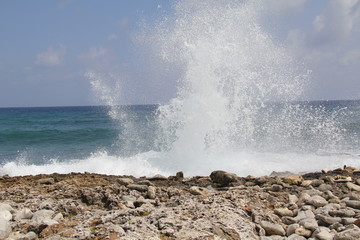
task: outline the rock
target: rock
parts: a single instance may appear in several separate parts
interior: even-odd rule
[[[301,206],[306,202],[307,202],[307,201],[310,197],[310,195],[306,193],[301,193],[301,194],[297,202],[298,205]]]
[[[54,178],[42,178],[44,179],[40,179],[36,182],[39,184],[50,185],[55,183],[55,182]]]
[[[351,209],[340,209],[338,210],[329,210],[328,214],[331,216],[340,217],[352,217],[356,215],[355,211]]]
[[[21,240],[34,240],[38,237],[36,233],[31,231],[32,232],[28,232]]]
[[[148,188],[148,192],[147,194],[148,198],[153,199],[157,198],[156,197],[156,188],[153,186],[149,186]]]
[[[335,181],[335,182],[342,183],[351,182],[352,180],[352,178],[350,177],[339,176]]]
[[[319,214],[315,217],[323,223],[327,225],[327,226],[337,223],[339,223],[343,220],[339,217],[332,217],[324,215]]]
[[[344,201],[346,205],[346,206],[356,209],[360,209],[360,201],[358,200],[346,200],[348,201]]]
[[[155,175],[152,177],[147,179],[151,181],[162,180],[167,180],[168,178],[167,177],[160,174],[157,174]]]
[[[343,231],[336,234],[335,233],[334,240],[359,240],[360,232],[360,228],[354,225],[349,225],[349,227]]]
[[[280,216],[288,216],[292,217],[293,216],[293,212],[287,208],[276,208],[275,210],[274,208],[274,213]]]
[[[315,196],[311,196],[308,200],[307,198],[306,203],[310,204],[317,208],[320,207],[322,207],[328,204],[327,200],[322,197],[318,195],[313,195]]]
[[[0,217],[0,239],[6,239],[10,234],[12,230],[11,226],[9,221]]]
[[[148,190],[148,186],[146,185],[130,184],[126,186],[128,187],[126,188],[133,190],[135,190],[141,192],[147,192]]]
[[[175,176],[178,180],[180,180],[184,178],[184,174],[181,170],[180,172],[177,172]]]
[[[359,191],[360,191],[360,186],[350,182],[347,182],[346,185],[350,190]]]
[[[330,229],[322,227],[321,227],[313,233],[317,239],[322,240],[333,240],[334,236],[335,235],[330,232]]]
[[[288,196],[289,202],[289,204],[297,204],[298,200],[299,200],[297,196],[295,195],[293,195],[289,194]]]
[[[210,191],[205,188],[200,187],[196,186],[192,186],[191,188],[190,186],[189,192],[194,195],[207,195],[209,192]]]
[[[0,218],[2,218],[8,221],[12,220],[13,217],[11,213],[9,213],[11,212],[7,210],[3,210],[1,211],[0,212]]]
[[[304,180],[301,184],[302,187],[307,187],[311,185],[312,184],[312,180]]]
[[[232,182],[236,182],[238,177],[237,176],[236,174],[230,173],[223,171],[219,170],[217,171],[213,171],[210,175],[211,180],[215,183],[217,183],[221,185],[222,186],[227,186]]]
[[[10,212],[10,213],[14,213],[14,209],[8,204],[6,203],[0,203],[0,211],[6,210]]]
[[[117,181],[120,185],[124,185],[126,186],[130,184],[133,184],[134,182],[134,180],[130,178],[118,178]]]
[[[286,230],[286,235],[289,236],[295,233],[295,230],[300,227],[300,225],[296,223],[294,224],[289,225],[287,229]]]
[[[22,219],[31,219],[33,215],[32,211],[30,209],[26,208],[22,209],[17,212],[16,213],[15,220],[18,221]]]
[[[300,236],[296,234],[293,234],[286,239],[288,240],[306,240],[306,238],[302,236]]]
[[[330,191],[332,190],[332,186],[328,184],[322,183],[324,184],[322,184],[318,187],[318,191],[319,190],[323,192]]]
[[[318,223],[315,218],[306,218],[301,220],[300,219],[299,224],[302,226],[307,229],[312,230],[310,231],[315,231],[318,227]]]
[[[282,226],[278,224],[274,224],[266,221],[262,221],[261,220],[260,225],[265,231],[267,236],[276,235],[285,236],[285,231]]]
[[[279,192],[283,190],[283,187],[281,185],[277,184],[273,184],[270,189],[270,191],[277,192]]]
[[[38,224],[43,224],[45,221],[53,219],[52,218],[52,217],[55,213],[54,211],[50,210],[40,210],[38,211],[37,211],[33,214],[32,221]]]
[[[284,182],[291,185],[300,185],[304,180],[302,176],[300,175],[293,175],[285,177],[282,178],[283,182]]]
[[[312,235],[312,231],[311,231],[307,229],[302,226],[301,226],[295,230],[295,234],[299,235],[300,236],[306,237],[307,238],[311,236]]]
[[[322,173],[326,173],[325,174],[331,171],[329,170],[331,169],[325,168],[323,170],[322,168]]]
[[[273,171],[269,176],[272,177],[284,177],[294,175],[294,173],[288,171],[280,172]]]
[[[348,225],[355,224],[355,222],[358,220],[355,218],[342,218],[342,222],[344,225]]]
[[[323,185],[324,181],[320,179],[312,179],[311,182],[311,186],[314,187],[319,187],[322,183]]]

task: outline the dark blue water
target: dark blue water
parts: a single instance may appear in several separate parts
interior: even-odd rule
[[[176,151],[163,152],[165,148],[159,145],[161,138],[157,118],[157,105],[140,105],[136,106],[111,107],[101,106],[75,107],[4,108],[0,108],[0,174],[21,175],[54,172],[91,171],[112,174],[130,174],[139,175],[173,171],[185,169],[197,160],[196,158],[188,159],[178,157]],[[278,164],[287,165],[292,158],[294,164],[300,159],[306,159],[307,162],[318,163],[317,166],[359,162],[360,110],[360,101],[318,101],[293,103],[294,108],[302,109],[289,115],[293,122],[289,126],[289,119],[284,119],[284,126],[278,126],[282,121],[279,117],[284,108],[285,104],[268,104],[269,109],[264,108],[263,115],[258,117],[258,130],[251,140],[239,138],[236,146],[240,148],[238,152],[234,151],[218,156],[209,155],[209,165],[200,162],[198,167],[206,169],[212,167],[221,168],[216,163],[220,164],[224,160],[228,161],[228,167],[242,169],[241,157],[251,162],[256,162],[274,159],[274,170]],[[177,169],[172,169],[168,166],[163,166],[174,160]],[[190,149],[179,149],[186,154]],[[192,134],[196,134],[195,128]]]

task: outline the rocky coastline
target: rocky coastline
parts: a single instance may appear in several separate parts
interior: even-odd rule
[[[151,177],[113,176],[88,173],[54,174],[16,177],[0,176],[0,239],[28,240],[35,239],[159,239],[163,240],[182,239],[196,239],[211,240],[222,239],[245,240],[257,239],[266,240],[280,240],[284,239],[299,240],[307,239],[316,240],[351,240],[360,239],[360,170],[345,166],[342,168],[298,175],[289,173],[274,173],[270,176],[258,177],[239,177],[234,174],[221,171],[214,171],[208,176],[198,176],[185,179],[182,172],[170,177],[158,175]]]

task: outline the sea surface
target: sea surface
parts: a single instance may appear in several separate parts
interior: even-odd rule
[[[116,107],[97,106],[75,107],[0,108],[0,175],[23,175],[58,172],[63,173],[88,171],[109,174],[131,174],[139,176],[159,173],[170,174],[186,169],[188,174],[202,174],[217,169],[233,170],[239,174],[270,174],[271,170],[287,170],[297,172],[301,171],[316,170],[320,167],[340,167],[345,164],[360,167],[360,150],[359,146],[360,126],[360,101],[317,101],[295,103],[291,105],[309,109],[322,109],[322,113],[331,116],[336,113],[337,119],[332,118],[332,122],[337,120],[335,132],[320,136],[330,138],[335,134],[337,139],[317,139],[304,129],[302,137],[277,136],[269,141],[260,138],[255,140],[263,143],[253,143],[245,145],[239,140],[239,149],[233,149],[210,154],[199,162],[199,155],[183,154],[179,160],[178,152],[163,146],[159,136],[158,105],[140,105]],[[293,140],[295,145],[284,146],[281,142],[275,143],[282,137],[288,141]],[[283,108],[284,104],[271,104],[278,109]],[[114,110],[122,117],[113,119]],[[261,132],[262,138],[269,138],[265,132]],[[188,148],[183,148],[184,153],[192,150]],[[325,120],[316,124],[328,124]],[[299,160],[299,164],[290,162]],[[192,134],[196,135],[196,128]],[[264,172],[258,169],[263,167]],[[319,117],[314,114],[313,118]]]

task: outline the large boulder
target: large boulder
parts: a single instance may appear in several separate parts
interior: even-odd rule
[[[5,219],[0,217],[0,240],[5,239],[10,235],[11,231],[12,231],[11,226],[9,221]]]
[[[225,171],[217,170],[218,171],[213,171],[210,175],[212,182],[219,184],[222,186],[226,186],[230,184],[232,182],[236,182],[238,178],[239,177],[235,174],[226,172]]]

